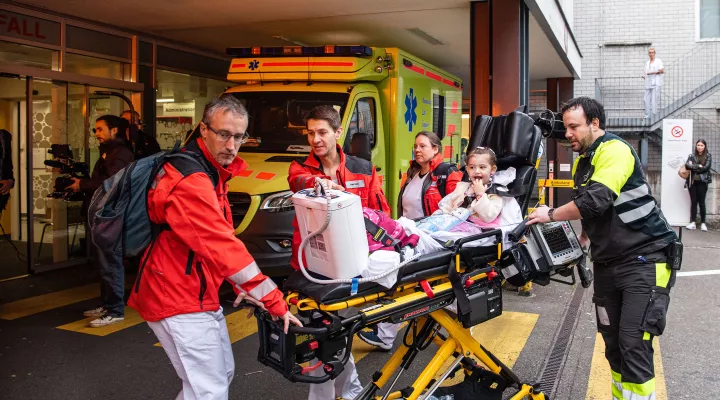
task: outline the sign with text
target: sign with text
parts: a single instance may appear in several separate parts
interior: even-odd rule
[[[172,116],[195,117],[195,105],[194,100],[193,102],[181,103],[163,103],[163,117]]]
[[[10,37],[60,46],[61,24],[57,22],[33,17],[0,9],[0,36]]]
[[[685,180],[679,176],[678,171],[682,167],[693,150],[693,119],[688,119],[663,119],[662,154],[661,185],[660,203],[662,211],[669,223],[674,226],[684,226],[690,222],[690,197],[688,191],[685,187]]]

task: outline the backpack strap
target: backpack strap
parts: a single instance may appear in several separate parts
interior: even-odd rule
[[[447,179],[452,172],[458,171],[458,167],[451,163],[442,162],[434,169],[432,173],[436,178],[437,188],[443,198],[447,195],[446,185],[447,183]]]
[[[370,233],[374,240],[380,243],[386,247],[394,247],[398,250],[400,243],[400,241],[388,235],[386,231],[382,228],[369,219],[365,217],[364,219],[365,223],[366,231]]]

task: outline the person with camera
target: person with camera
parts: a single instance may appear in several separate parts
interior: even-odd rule
[[[569,220],[581,220],[582,230],[579,240],[582,248],[589,244],[594,262],[594,291],[593,302],[596,307],[597,327],[605,342],[605,354],[611,368],[613,399],[655,399],[655,387],[652,338],[661,335],[665,327],[670,288],[674,285],[676,272],[681,263],[682,245],[663,215],[650,191],[639,159],[632,146],[619,137],[605,131],[606,116],[602,104],[588,97],[577,97],[562,107],[562,116],[566,131],[565,136],[574,151],[579,153],[573,168],[573,201],[557,208],[539,207],[528,218],[529,224]]]
[[[111,115],[105,115],[97,118],[93,132],[99,143],[99,152],[100,156],[95,164],[91,175],[89,179],[72,178],[74,183],[65,190],[76,192],[82,192],[84,196],[82,208],[83,215],[87,214],[89,203],[96,189],[106,180],[134,161],[133,153],[124,135],[128,125],[125,119]],[[91,327],[100,327],[124,321],[124,271],[122,265],[105,265],[105,263],[99,263],[101,278],[101,305],[83,313],[87,317],[99,317],[89,323]]]

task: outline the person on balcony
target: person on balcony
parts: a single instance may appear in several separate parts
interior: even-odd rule
[[[649,61],[646,62],[644,72],[643,78],[645,81],[644,108],[644,118],[648,119],[653,115],[657,113],[657,109],[660,102],[660,95],[663,82],[664,68],[662,61],[656,57],[656,50],[652,46],[648,51],[649,57]]]

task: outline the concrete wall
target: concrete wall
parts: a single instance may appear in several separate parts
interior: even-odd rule
[[[713,174],[713,182],[710,184],[706,198],[706,204],[707,214],[706,219],[708,226],[714,229],[720,229],[720,185],[717,184],[720,179],[720,174]],[[646,175],[649,185],[650,184],[652,192],[656,199],[660,202],[661,184],[661,176],[660,172],[648,172]],[[699,219],[699,209],[698,211],[698,221]]]

